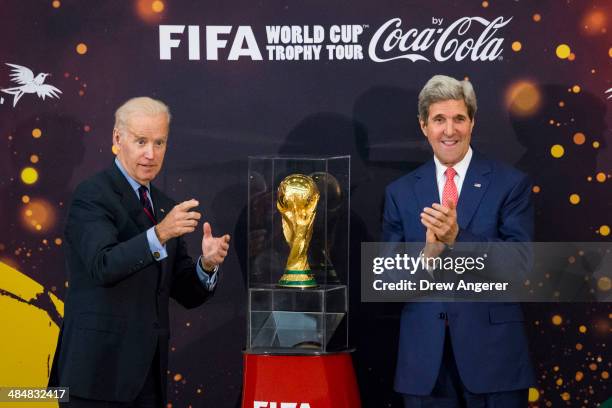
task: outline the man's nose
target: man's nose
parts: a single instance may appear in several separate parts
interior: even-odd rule
[[[444,131],[446,136],[450,136],[453,135],[454,131],[454,126],[453,121],[447,121]]]
[[[145,157],[148,159],[153,159],[154,157],[154,152],[153,145],[151,144],[147,144],[145,148]]]

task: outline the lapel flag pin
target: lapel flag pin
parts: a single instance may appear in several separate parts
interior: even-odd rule
[[[162,208],[160,208],[160,211],[163,213],[165,213],[165,210]]]
[[[481,187],[481,184],[480,183],[476,183],[475,182],[474,187],[479,188]]]

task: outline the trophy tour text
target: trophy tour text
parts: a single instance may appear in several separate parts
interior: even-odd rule
[[[421,29],[408,26],[398,17],[390,19],[375,29],[366,24],[316,25],[269,25],[255,31],[251,25],[209,25],[202,27],[198,25],[159,25],[159,60],[169,60],[186,57],[193,61],[205,60],[209,61],[249,59],[253,61],[352,61],[369,60],[375,62],[384,62],[403,59],[411,61],[441,62],[449,60],[460,61],[465,60],[486,62],[502,60],[504,38],[498,34],[513,19],[500,16],[491,20],[481,17],[461,17],[445,25],[445,18],[432,17],[430,27]]]

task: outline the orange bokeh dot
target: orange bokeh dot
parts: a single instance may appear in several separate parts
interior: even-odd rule
[[[585,143],[586,139],[585,135],[581,132],[574,133],[573,140],[576,145],[581,145]]]
[[[577,351],[578,350],[579,351],[583,349],[583,345],[581,343],[577,343],[575,347]]]
[[[152,10],[156,13],[160,13],[164,10],[165,6],[163,2],[163,1],[158,0],[154,0],[151,6]]]
[[[62,5],[61,4],[59,0],[54,0],[52,3],[52,7],[54,8],[58,8]]]
[[[575,85],[571,88],[573,93],[579,93],[581,91],[581,87],[579,85]]]
[[[554,158],[561,158],[564,154],[564,148],[562,145],[556,144],[557,145],[553,145],[550,150],[551,154]]]
[[[39,161],[39,157],[35,154],[30,156],[30,161],[33,163],[37,163]]]
[[[60,238],[56,238],[54,241],[55,244],[58,245],[58,246],[62,244],[62,239]]]
[[[551,320],[554,325],[558,326],[562,324],[563,320],[561,316],[559,315],[554,315]]]
[[[32,130],[32,136],[35,138],[40,138],[42,136],[42,132],[41,129],[37,128],[36,128]]]
[[[569,196],[569,200],[571,204],[576,205],[580,203],[580,196],[577,194],[572,194]]]
[[[76,47],[76,52],[81,55],[83,55],[87,53],[88,48],[86,44],[84,43],[78,43]]]
[[[565,102],[563,101],[561,101],[558,103],[559,107],[563,107],[565,106]]]
[[[567,59],[570,61],[574,61],[576,56],[575,55],[573,52],[571,53],[570,54]]]
[[[579,325],[579,332],[584,334],[585,333],[587,332],[587,327],[585,325],[581,325],[580,327]]]
[[[600,172],[596,174],[596,180],[601,183],[605,182],[607,178],[605,174],[606,173]]]
[[[522,49],[522,45],[521,42],[517,41],[514,41],[511,46],[513,51],[517,52],[521,50]]]
[[[542,189],[538,186],[536,185],[535,184],[532,188],[533,193],[539,193],[541,190]]]
[[[585,33],[587,34],[594,35],[602,33],[605,28],[606,24],[606,15],[602,11],[598,10],[594,10],[586,13],[583,17],[581,22]]]
[[[181,380],[182,379],[182,375],[178,373],[176,374],[175,374],[173,378],[174,378],[174,381],[178,381],[177,382]]]
[[[507,87],[505,94],[505,103],[509,110],[514,114],[518,116],[528,116],[534,114],[540,106],[541,98],[541,94],[539,89],[535,83],[527,80],[520,80]]]
[[[601,376],[604,379],[609,379],[609,373],[606,371],[602,371]]]
[[[158,0],[136,0],[135,3],[135,11],[138,17],[144,21],[150,23],[159,22],[163,12],[165,8],[165,2]]]
[[[537,13],[533,15],[533,18],[532,16],[534,22],[540,22],[541,20],[541,15]]]
[[[27,195],[23,195],[21,199],[22,201],[22,203],[26,204],[30,202],[30,197]]]
[[[489,6],[489,2],[487,1],[483,1],[482,3],[482,7],[485,8],[487,8]]]
[[[593,148],[595,148],[596,149],[600,147],[600,143],[598,141],[594,141],[592,144]]]
[[[24,207],[22,211],[21,222],[27,228],[31,230],[40,231],[44,229],[52,228],[55,224],[56,218],[55,210],[49,203],[43,200],[37,199],[35,200],[30,200]]]
[[[590,363],[592,364],[588,364],[590,365],[588,366],[591,371],[596,371],[598,367],[597,364],[593,363]]]

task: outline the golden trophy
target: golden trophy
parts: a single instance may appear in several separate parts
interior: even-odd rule
[[[318,286],[309,265],[307,254],[312,235],[317,206],[320,194],[315,182],[311,177],[301,174],[291,174],[283,179],[279,185],[277,199],[277,209],[281,213],[283,232],[285,239],[289,246],[290,250],[284,273],[277,284],[281,287],[310,288]]]

